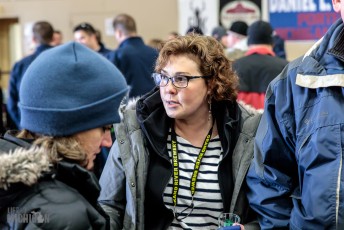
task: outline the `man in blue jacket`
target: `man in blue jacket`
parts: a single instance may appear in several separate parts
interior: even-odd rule
[[[125,77],[130,88],[129,98],[141,96],[153,89],[155,85],[152,77],[153,69],[158,53],[155,49],[145,45],[143,39],[137,35],[136,24],[134,19],[130,15],[124,14],[120,14],[112,21],[116,39],[119,44],[118,48],[107,55],[108,59],[122,72]]]
[[[52,47],[51,44],[53,38],[54,30],[52,26],[49,22],[43,21],[37,21],[33,26],[32,33],[33,31],[33,42],[37,45],[36,49],[33,54],[27,56],[22,59],[16,63],[14,65],[11,72],[9,83],[9,87],[8,89],[9,93],[7,103],[7,111],[16,127],[11,127],[13,128],[20,129],[20,115],[18,105],[19,99],[20,101],[19,94],[19,90],[21,82],[22,77],[29,66],[36,58],[39,55],[44,51]]]
[[[105,47],[101,40],[100,31],[96,30],[91,24],[84,22],[80,24],[76,26],[75,25],[73,32],[75,41],[84,45],[104,56],[106,56],[111,50]]]
[[[324,36],[302,57],[290,63],[277,78],[272,81],[267,90],[264,113],[257,132],[254,158],[247,177],[247,182],[250,190],[248,196],[251,207],[258,213],[261,229],[344,229],[344,169],[343,164],[344,130],[344,27],[342,19],[336,21]],[[334,10],[344,16],[344,1],[338,0],[332,0]]]

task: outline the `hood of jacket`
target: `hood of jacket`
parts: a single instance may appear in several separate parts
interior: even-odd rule
[[[49,157],[45,148],[32,145],[31,147],[27,148],[28,143],[26,143],[25,148],[21,145],[17,144],[23,140],[8,135],[6,140],[0,138],[0,149],[14,149],[9,151],[0,153],[0,160],[1,164],[0,171],[0,209],[15,201],[20,195],[28,191],[30,188],[39,183],[40,180],[50,180],[54,178],[75,189],[87,200],[94,206],[97,206],[97,201],[100,191],[100,187],[97,179],[95,175],[79,165],[74,163],[63,160],[54,165],[51,164]]]
[[[150,143],[151,143],[154,150],[159,153],[163,153],[166,147],[166,142],[169,128],[171,124],[172,119],[168,117],[165,111],[160,95],[159,88],[157,87],[152,91],[139,99],[136,104],[136,110],[137,118],[143,133],[144,133]]]
[[[27,187],[37,183],[40,177],[41,178],[43,174],[51,170],[51,165],[48,156],[43,148],[37,147],[32,147],[28,149],[21,148],[17,148],[13,151],[0,153],[0,160],[1,164],[0,171],[0,208],[11,202],[23,192],[24,192]]]
[[[42,148],[36,146],[29,149],[18,148],[8,153],[0,153],[0,160],[1,164],[0,171],[0,189],[8,190],[11,184],[21,183],[29,186],[35,184],[38,180],[44,173],[49,171],[51,166],[48,155],[47,156],[46,151]]]

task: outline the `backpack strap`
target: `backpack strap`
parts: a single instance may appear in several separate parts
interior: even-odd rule
[[[0,150],[6,151],[9,150],[13,150],[16,148],[20,147],[25,148],[27,149],[31,147],[31,143],[27,142],[30,140],[27,141],[17,138],[13,132],[11,131],[7,131],[1,139],[0,146]],[[8,143],[5,143],[6,142]]]

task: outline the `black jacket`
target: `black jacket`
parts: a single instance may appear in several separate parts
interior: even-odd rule
[[[46,152],[41,148],[30,147],[28,143],[10,136],[5,139],[0,139],[0,149],[6,153],[0,154],[1,169],[0,170],[0,229],[71,229],[75,230],[82,229],[107,229],[107,216],[97,204],[100,188],[94,174],[90,172],[78,165],[73,163],[62,161],[53,167],[46,156]],[[8,154],[9,149],[13,149],[13,156]],[[25,148],[18,148],[18,146]]]

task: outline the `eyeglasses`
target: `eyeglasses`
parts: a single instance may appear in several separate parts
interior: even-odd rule
[[[172,77],[168,77],[167,75],[160,73],[153,73],[152,76],[157,86],[163,87],[167,85],[170,79],[172,83],[176,88],[185,88],[188,86],[188,82],[192,79],[203,78],[208,78],[211,76],[191,76],[177,75]]]
[[[103,126],[102,129],[105,134],[106,131],[110,131],[111,134],[114,133],[114,129],[113,125],[105,125],[107,126]]]

